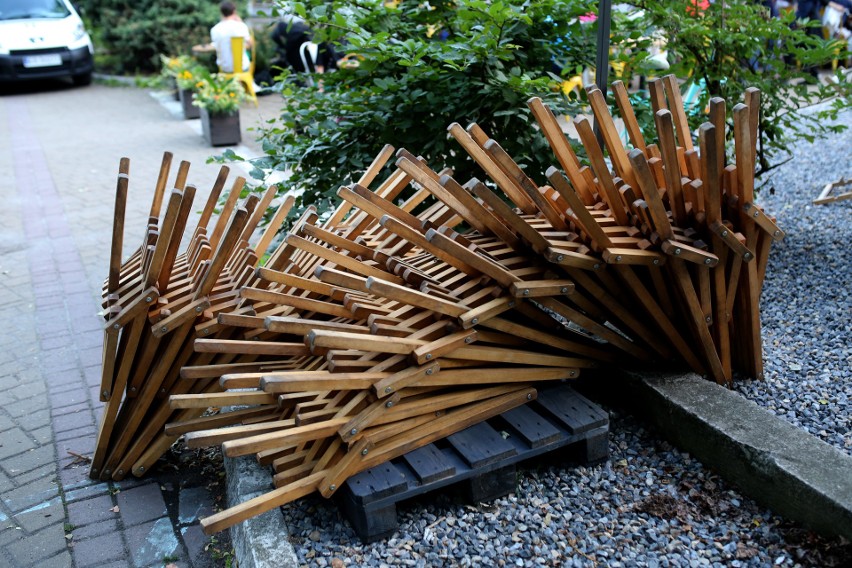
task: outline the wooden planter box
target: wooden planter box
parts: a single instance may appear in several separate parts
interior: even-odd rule
[[[238,111],[229,115],[210,115],[206,109],[198,109],[201,111],[202,127],[204,138],[213,146],[233,145],[238,144],[241,140],[241,131]]]
[[[192,99],[193,91],[190,89],[179,89],[179,98],[185,119],[194,119],[200,117],[200,109],[192,104]]]

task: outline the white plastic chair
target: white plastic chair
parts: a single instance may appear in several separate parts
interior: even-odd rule
[[[317,59],[318,59],[319,45],[312,42],[304,42],[299,49],[299,53],[303,67],[308,75],[306,82],[310,86],[314,86],[314,82],[310,75],[315,72]]]

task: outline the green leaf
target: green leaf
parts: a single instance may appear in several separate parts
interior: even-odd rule
[[[222,157],[223,159],[229,162],[241,162],[246,160],[237,154],[231,149],[227,149],[223,152]]]

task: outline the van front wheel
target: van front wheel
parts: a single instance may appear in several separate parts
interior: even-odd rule
[[[73,84],[77,86],[85,86],[91,84],[92,80],[92,72],[74,75],[72,77]]]

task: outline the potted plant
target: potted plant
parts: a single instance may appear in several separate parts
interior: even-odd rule
[[[175,77],[183,113],[186,119],[192,119],[200,117],[199,109],[192,104],[194,92],[201,87],[203,82],[202,77],[208,72],[202,67],[196,64],[195,66],[184,68]]]
[[[161,66],[160,71],[160,75],[165,85],[173,94],[175,100],[180,100],[179,91],[177,84],[177,76],[181,74],[184,70],[190,69],[198,65],[194,58],[187,55],[183,55],[172,57],[160,55]]]
[[[243,86],[233,78],[220,74],[211,74],[204,72],[194,96],[193,104],[200,109],[203,135],[212,146],[233,145],[241,142],[241,133],[239,117],[239,106],[246,96]]]

